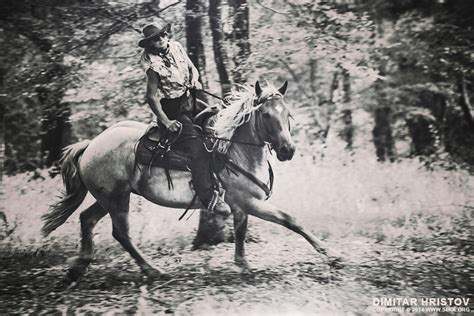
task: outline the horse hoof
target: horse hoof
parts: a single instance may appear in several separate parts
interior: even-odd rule
[[[251,270],[250,266],[247,260],[245,259],[236,259],[235,262],[236,266],[240,268],[242,272],[250,272]]]
[[[84,275],[86,273],[88,265],[81,262],[82,263],[77,263],[70,267],[67,273],[65,278],[65,282],[70,284],[78,282]]]
[[[344,268],[344,265],[345,267],[347,261],[344,257],[340,256],[330,256],[332,257],[328,257],[328,264],[331,268],[340,269]]]
[[[72,280],[70,276],[69,278],[69,275],[66,275],[64,278],[58,279],[54,286],[55,289],[59,291],[70,290],[76,287],[79,283],[78,283],[80,278],[77,278],[77,281]]]
[[[143,271],[146,277],[153,280],[158,279],[166,280],[170,279],[170,275],[159,269],[155,267],[148,267],[150,268],[143,269]]]

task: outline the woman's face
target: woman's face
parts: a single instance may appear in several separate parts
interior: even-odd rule
[[[153,51],[162,51],[166,49],[168,45],[169,39],[168,35],[164,33],[159,36],[157,36],[151,40],[150,40],[149,44],[149,48]]]

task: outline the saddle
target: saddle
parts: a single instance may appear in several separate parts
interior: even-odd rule
[[[166,170],[190,171],[190,160],[192,159],[184,150],[180,150],[178,143],[184,139],[179,133],[174,135],[170,133],[161,131],[159,126],[155,123],[150,123],[144,134],[140,139],[136,147],[136,163],[148,166],[150,169],[152,166],[164,168]],[[218,107],[210,107],[208,106],[193,117],[193,123],[206,133],[206,127],[210,118],[218,112]],[[210,142],[206,141],[207,145],[211,146]],[[204,136],[202,141],[205,142]]]
[[[141,167],[146,166],[150,172],[152,167],[159,167],[164,169],[168,182],[168,187],[171,189],[173,185],[172,179],[169,170],[186,171],[191,172],[191,155],[180,147],[180,143],[186,140],[189,136],[178,133],[172,133],[164,132],[155,123],[151,123],[148,127],[144,134],[139,140],[136,146],[135,155],[135,166]],[[219,181],[215,177],[225,166],[225,157],[219,153],[213,151],[208,155],[211,162],[211,170],[214,180]],[[198,125],[197,126],[204,131],[202,139],[203,147],[212,148],[214,142],[204,137],[211,134]],[[205,127],[207,123],[207,118],[204,123]],[[213,185],[217,187],[217,181]]]
[[[160,128],[153,123],[151,123],[144,135],[140,138],[136,148],[136,163],[150,167],[154,166],[157,167],[161,167],[169,170],[190,171],[190,161],[191,157],[188,157],[186,153],[178,148],[173,148],[173,146],[179,137],[176,137],[172,135],[164,135],[160,130]]]

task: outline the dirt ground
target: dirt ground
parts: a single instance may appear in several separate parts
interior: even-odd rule
[[[346,205],[341,192],[350,192],[348,187],[336,192],[330,188],[326,192],[325,187],[341,187],[345,182],[328,184],[336,172],[332,169],[320,174],[311,174],[305,178],[307,170],[280,173],[278,188],[272,202],[286,209],[296,208],[295,215],[319,237],[348,256],[348,262],[340,269],[331,269],[303,238],[277,225],[250,218],[249,236],[246,246],[251,271],[242,271],[233,264],[234,243],[224,243],[201,250],[191,250],[198,219],[197,213],[188,221],[177,221],[181,211],[156,210],[148,203],[136,198],[132,200],[131,234],[137,245],[153,263],[170,274],[171,280],[147,280],[130,257],[111,236],[110,219],[106,218],[96,228],[96,256],[85,276],[76,284],[64,284],[67,269],[78,250],[79,236],[78,211],[62,226],[46,239],[39,238],[40,218],[61,185],[60,178],[49,179],[46,175],[21,175],[6,180],[1,203],[5,211],[0,221],[0,314],[102,314],[251,315],[380,314],[373,302],[380,298],[462,298],[470,300],[468,308],[474,311],[474,246],[473,209],[465,206],[448,209],[466,195],[467,182],[449,184],[449,195],[441,196],[443,213],[435,214],[430,205],[430,213],[395,213],[408,205],[403,201],[392,203],[393,196],[400,195],[406,200],[408,193],[393,192],[382,187],[379,197],[367,198],[357,205],[364,212],[351,217],[358,209],[349,209],[355,199],[348,195]],[[320,193],[314,198],[307,192],[294,190],[292,195],[281,194],[286,189],[284,176],[306,180],[305,186]],[[437,196],[447,191],[443,181],[427,187],[419,175],[420,189],[414,193],[420,200],[425,188],[439,187]],[[371,223],[367,214],[371,208],[378,217],[384,212],[382,217]],[[433,183],[433,173],[425,180]],[[395,215],[387,216],[390,207]],[[398,169],[385,172],[397,174]],[[375,191],[362,187],[363,192]],[[432,198],[433,190],[425,193]],[[458,315],[467,315],[461,310]]]
[[[96,258],[84,278],[72,287],[63,282],[68,263],[76,252],[74,238],[58,240],[33,252],[26,251],[10,253],[2,249],[0,279],[1,305],[0,314],[79,313],[119,313],[147,315],[165,313],[205,315],[292,315],[373,313],[372,298],[383,297],[472,297],[473,292],[472,283],[474,268],[470,256],[461,258],[448,253],[417,252],[381,244],[366,238],[337,240],[332,242],[338,249],[350,254],[350,260],[344,268],[336,270],[330,269],[302,238],[266,223],[256,222],[251,228],[258,231],[258,242],[247,242],[247,251],[252,270],[243,272],[232,264],[233,243],[226,243],[203,250],[192,251],[190,246],[179,247],[175,245],[156,247],[151,244],[139,244],[140,247],[153,262],[166,270],[171,276],[170,280],[147,280],[128,256],[114,240],[98,245]]]

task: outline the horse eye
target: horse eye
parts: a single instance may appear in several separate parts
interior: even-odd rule
[[[262,112],[263,117],[268,118],[270,117],[270,113],[268,112]]]

